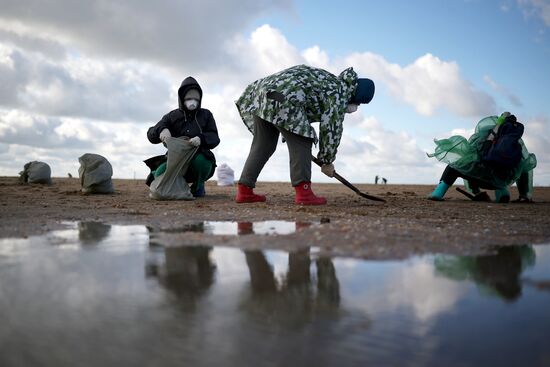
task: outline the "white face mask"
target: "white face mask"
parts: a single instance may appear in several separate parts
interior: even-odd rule
[[[358,107],[358,105],[356,104],[348,104],[346,109],[346,113],[352,113],[357,111]]]
[[[187,109],[191,111],[197,108],[199,104],[199,101],[195,99],[188,99],[184,101],[184,104]]]

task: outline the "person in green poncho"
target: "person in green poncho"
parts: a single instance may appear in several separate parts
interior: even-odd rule
[[[508,112],[504,112],[501,116],[490,116],[483,119],[477,124],[474,134],[467,140],[461,136],[453,136],[447,139],[435,140],[436,146],[435,152],[427,155],[448,164],[442,175],[439,183],[432,193],[427,198],[431,200],[438,201],[443,200],[445,194],[459,176],[463,178],[467,187],[475,195],[474,200],[482,194],[481,189],[495,190],[495,201],[501,203],[510,202],[509,186],[516,182],[519,193],[518,202],[532,202],[533,188],[533,170],[537,165],[536,156],[528,151],[521,137],[523,133],[523,125],[517,121],[516,117]]]
[[[326,204],[326,199],[315,195],[311,189],[311,150],[313,144],[319,142],[319,151],[317,158],[323,163],[321,171],[329,177],[334,177],[334,162],[342,134],[344,114],[356,111],[359,104],[369,103],[373,99],[375,87],[372,80],[358,77],[353,68],[348,68],[336,76],[325,70],[303,65],[298,65],[256,81],[247,87],[236,103],[243,122],[253,135],[253,139],[249,154],[240,177],[236,199],[237,203],[264,202],[266,198],[253,192],[259,174],[271,156],[275,152],[279,135],[282,135],[289,149],[291,182],[296,194],[294,203],[305,205],[319,205]],[[319,136],[318,138],[312,124],[319,121]]]

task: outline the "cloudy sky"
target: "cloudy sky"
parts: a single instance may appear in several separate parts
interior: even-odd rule
[[[51,164],[53,176],[77,175],[79,155],[89,152],[101,154],[113,164],[114,178],[144,178],[148,172],[142,160],[165,152],[163,146],[149,144],[145,132],[167,112],[177,107],[177,89],[184,78],[192,74],[204,89],[203,106],[214,113],[222,143],[214,151],[219,163],[228,163],[239,177],[252,138],[240,119],[234,103],[248,83],[287,67],[304,63],[337,73],[351,65],[361,76],[373,79],[378,89],[372,102],[345,118],[343,138],[335,165],[338,171],[352,182],[373,182],[375,174],[386,177],[390,183],[437,183],[443,166],[424,154],[434,149],[433,139],[457,134],[468,135],[482,117],[510,110],[526,125],[525,142],[538,159],[534,183],[550,186],[550,0],[459,0],[379,1],[229,0],[221,1],[156,0],[89,0],[0,0],[0,175],[17,175],[27,161],[40,160]],[[288,151],[282,143],[262,173],[260,180],[288,181]],[[314,168],[314,181],[330,181]]]

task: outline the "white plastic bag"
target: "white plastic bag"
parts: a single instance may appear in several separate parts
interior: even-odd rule
[[[230,186],[234,185],[234,170],[229,167],[226,163],[222,163],[218,168],[217,166],[217,178],[218,176],[217,185],[220,186]]]

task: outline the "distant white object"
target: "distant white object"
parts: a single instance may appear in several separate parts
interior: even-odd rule
[[[222,163],[217,169],[217,175],[218,179],[217,182],[218,186],[230,186],[234,185],[234,170],[229,167],[226,163]]]

